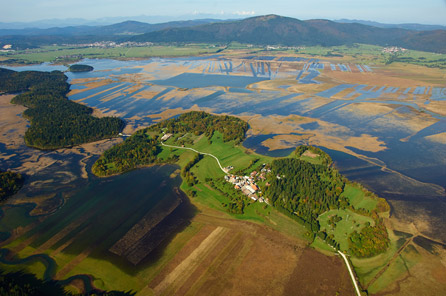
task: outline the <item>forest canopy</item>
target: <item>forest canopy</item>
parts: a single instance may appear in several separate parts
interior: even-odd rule
[[[244,121],[236,117],[223,115],[219,116],[200,111],[193,111],[183,114],[178,117],[163,121],[152,127],[150,129],[158,132],[164,129],[166,133],[178,134],[179,133],[194,133],[195,135],[199,135],[203,134],[210,139],[215,131],[219,131],[223,136],[223,141],[225,142],[234,140],[236,145],[240,143],[245,139],[245,135],[248,129],[248,124]]]
[[[293,158],[287,158],[274,160],[271,166],[271,173],[268,178],[270,186],[266,187],[265,195],[276,207],[281,208],[290,214],[295,215],[296,219],[314,232],[318,232],[320,227],[317,219],[319,215],[331,209],[345,207],[349,205],[348,201],[341,196],[344,189],[345,183],[343,178],[337,170],[325,165],[315,165],[308,162]]]
[[[9,171],[4,172],[0,171],[0,201],[5,199],[12,195],[13,195],[18,192],[18,190],[22,187],[23,183],[23,179],[22,174]]]
[[[112,117],[95,118],[91,115],[93,110],[88,107],[69,100],[66,96],[71,86],[67,83],[67,78],[61,71],[45,72],[30,71],[18,72],[0,68],[0,91],[11,93],[22,93],[13,98],[12,103],[22,105],[28,108],[24,113],[24,117],[30,120],[31,125],[25,134],[25,141],[28,146],[40,149],[54,149],[73,146],[115,136],[123,129],[124,123],[120,118]]]
[[[79,64],[74,64],[76,65],[71,65],[68,69],[69,72],[89,72],[94,70],[94,68],[92,66]]]
[[[106,151],[96,162],[92,168],[93,173],[99,176],[107,176],[124,172],[142,166],[160,162],[157,158],[157,154],[161,151],[160,140],[156,137],[151,137],[148,133],[153,132],[160,134],[163,132],[175,134],[179,134],[192,133],[196,135],[203,134],[210,139],[215,131],[219,131],[223,136],[223,141],[234,141],[234,143],[240,143],[245,138],[245,134],[248,128],[248,124],[242,120],[231,116],[219,116],[210,114],[203,112],[192,111],[181,115],[179,117],[166,120],[143,130],[137,132],[122,143],[115,146]]]

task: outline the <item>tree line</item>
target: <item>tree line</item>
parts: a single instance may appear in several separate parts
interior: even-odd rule
[[[373,257],[378,254],[385,252],[390,244],[387,230],[382,219],[376,213],[372,213],[372,217],[374,218],[375,225],[371,226],[368,222],[365,227],[363,227],[360,232],[356,231],[350,234],[348,241],[349,245],[349,252],[355,256],[361,258]]]
[[[157,155],[161,150],[158,139],[153,138],[148,135],[145,130],[140,130],[123,142],[105,151],[101,157],[95,162],[92,168],[93,173],[98,176],[106,176],[125,172],[133,169],[139,166],[151,164],[158,161]]]
[[[73,146],[115,136],[123,129],[124,123],[120,118],[112,117],[95,118],[91,115],[93,110],[88,107],[69,100],[66,96],[71,86],[67,83],[67,78],[61,71],[45,72],[31,71],[17,72],[0,68],[0,91],[8,93],[20,93],[10,102],[22,105],[28,108],[24,113],[24,117],[30,120],[31,124],[25,134],[25,141],[28,146],[40,149],[54,149]]]
[[[19,173],[17,173],[9,171],[4,172],[0,171],[0,201],[4,200],[18,192],[19,190],[23,185],[24,180],[23,176]]]
[[[216,130],[223,134],[223,141],[234,141],[239,144],[244,138],[248,127],[247,123],[235,117],[213,115],[203,112],[192,111],[192,112],[185,113],[176,118],[169,119],[137,132],[122,143],[115,146],[104,152],[102,156],[97,160],[92,169],[93,173],[99,176],[107,176],[125,172],[141,166],[165,162],[174,162],[176,157],[172,156],[166,160],[157,159],[157,155],[162,151],[158,136],[152,137],[148,134],[155,132],[161,134],[163,131],[168,133],[181,134],[192,133],[196,135],[205,134],[206,137],[210,138]],[[197,156],[197,160],[195,159],[183,169],[183,177],[186,178],[187,183],[195,184],[196,180],[189,170],[195,163],[201,156]]]
[[[306,151],[309,151],[315,154],[319,155],[322,161],[322,164],[329,165],[333,162],[330,156],[325,152],[319,148],[312,146],[302,145],[298,147],[297,147],[295,151],[294,152],[295,156],[298,157],[302,156]]]
[[[77,72],[86,72],[93,71],[94,69],[92,66],[79,64],[74,64],[76,65],[71,65],[68,69],[68,71],[76,73]]]
[[[223,142],[234,141],[236,145],[242,142],[248,129],[248,124],[244,121],[236,117],[223,115],[224,116],[218,116],[200,111],[190,111],[192,112],[185,113],[176,118],[164,121],[150,128],[151,130],[160,132],[161,130],[165,129],[167,133],[171,133],[176,134],[192,132],[197,136],[203,134],[210,139],[215,131],[219,131],[223,136]]]

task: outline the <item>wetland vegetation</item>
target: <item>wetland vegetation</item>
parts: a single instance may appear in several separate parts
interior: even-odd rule
[[[252,172],[259,171],[267,164],[262,161],[270,163],[270,173],[259,182],[261,196],[277,209],[306,227],[313,237],[318,236],[337,249],[341,249],[359,257],[374,256],[386,250],[389,242],[387,231],[380,218],[376,208],[378,198],[364,190],[350,190],[358,186],[352,184],[333,167],[330,156],[317,147],[301,146],[287,158],[262,160],[260,156],[247,154],[251,159],[249,163],[243,164],[243,158],[233,158],[233,162],[224,164],[235,167],[248,175]],[[248,127],[246,122],[231,116],[219,116],[193,111],[159,123],[136,133],[121,144],[115,146],[104,153],[93,166],[93,171],[96,175],[103,176],[124,172],[145,165],[167,162],[178,162],[182,167],[183,185],[190,196],[195,197],[201,195],[196,188],[200,184],[207,184],[221,195],[221,204],[229,213],[243,215],[252,204],[252,200],[233,188],[234,186],[224,180],[218,164],[214,163],[215,168],[209,168],[209,164],[202,168],[203,155],[197,154],[187,162],[179,160],[183,150],[160,145],[165,140],[171,144],[197,148],[202,146],[204,151],[211,151],[224,143],[228,154],[236,154],[237,147],[244,138]],[[328,226],[318,217],[332,210],[344,212],[351,211],[353,217],[360,216],[373,217],[375,222],[373,226],[367,219],[348,221],[346,227],[356,223],[360,223],[349,235],[349,244],[339,244],[339,236],[328,232]],[[360,207],[356,201],[364,198],[376,201],[375,206],[367,209]],[[331,229],[337,228],[332,216],[329,221]],[[362,196],[355,199],[352,194]],[[210,170],[214,171],[211,175]]]
[[[215,116],[202,112],[190,112],[181,115],[177,118],[170,119],[146,129],[138,131],[124,142],[113,147],[105,152],[93,166],[92,171],[99,176],[104,176],[122,173],[140,166],[163,162],[173,162],[176,160],[175,156],[171,157],[167,160],[161,160],[156,157],[161,152],[160,141],[162,133],[171,134],[175,134],[177,139],[181,135],[191,133],[198,137],[203,134],[210,139],[216,131],[220,132],[223,136],[223,142],[233,141],[237,144],[243,140],[248,127],[247,123],[237,118],[228,116]],[[181,141],[181,144],[189,143],[186,138]]]
[[[118,61],[84,61],[93,65],[99,70],[124,67],[118,70],[78,74],[65,73],[69,77],[78,80],[73,100],[80,100],[89,106],[96,107],[102,111],[108,110],[116,114],[130,113],[127,117],[123,117],[136,127],[146,126],[164,118],[174,118],[159,123],[135,133],[124,142],[106,151],[93,166],[93,173],[102,176],[109,176],[150,165],[155,167],[125,173],[119,176],[98,179],[90,175],[89,185],[95,182],[113,183],[122,176],[126,180],[107,189],[101,187],[85,193],[82,200],[77,196],[71,200],[65,199],[68,203],[63,207],[57,217],[49,219],[43,226],[18,238],[4,243],[4,247],[16,251],[17,258],[25,258],[35,253],[45,253],[56,261],[59,275],[62,279],[85,272],[86,270],[97,278],[91,282],[101,289],[114,289],[127,290],[134,287],[138,291],[148,292],[159,291],[180,291],[181,282],[178,277],[178,284],[173,284],[164,290],[157,286],[168,276],[167,271],[171,271],[173,267],[194,250],[190,245],[198,248],[208,233],[212,233],[212,227],[217,227],[216,243],[215,249],[210,248],[205,250],[212,250],[211,257],[201,256],[200,270],[195,272],[209,279],[217,265],[219,275],[225,275],[223,266],[240,263],[244,253],[256,260],[249,265],[241,264],[243,270],[252,266],[259,268],[259,264],[269,262],[267,270],[274,270],[274,264],[285,266],[285,262],[278,258],[268,261],[281,248],[262,252],[262,248],[270,244],[252,243],[251,249],[251,238],[246,241],[246,233],[240,239],[240,231],[245,227],[257,236],[260,232],[253,232],[253,225],[268,228],[268,243],[274,232],[270,229],[277,230],[317,249],[333,255],[333,245],[349,254],[362,287],[372,293],[386,291],[393,288],[399,278],[410,271],[414,278],[419,279],[412,271],[418,269],[421,255],[413,256],[406,260],[409,248],[403,250],[401,258],[395,261],[391,260],[401,247],[408,246],[422,252],[421,248],[411,243],[411,239],[392,231],[396,218],[387,219],[390,209],[386,201],[379,198],[361,186],[342,177],[336,177],[331,170],[336,167],[342,171],[342,159],[336,151],[326,150],[329,141],[344,145],[335,149],[341,150],[344,146],[354,152],[381,160],[391,169],[395,169],[389,158],[404,163],[407,155],[398,155],[398,149],[392,150],[395,143],[387,139],[394,137],[394,129],[381,128],[384,120],[389,121],[393,128],[404,128],[406,122],[388,120],[389,116],[394,115],[400,118],[418,118],[418,113],[400,107],[405,101],[402,97],[412,85],[431,85],[430,79],[424,78],[430,75],[435,78],[436,87],[442,86],[437,69],[424,69],[396,61],[384,67],[386,57],[379,47],[361,45],[359,46],[340,46],[327,49],[329,53],[322,47],[309,47],[296,50],[303,54],[297,57],[294,49],[283,49],[272,52],[260,47],[256,48],[239,46],[244,50],[228,47],[222,53],[222,57],[207,57],[203,61],[198,58],[164,59],[160,63],[153,59],[144,71],[136,72],[141,69],[122,69],[131,66],[141,66],[145,61],[140,64]],[[133,232],[131,225],[135,225],[135,229],[147,229],[150,219],[138,208],[139,202],[146,201],[147,193],[165,188],[171,178],[176,178],[178,186],[190,197],[190,201],[198,208],[200,213],[193,218],[191,224],[178,232],[177,236],[170,241],[163,243],[145,258],[145,253],[140,249],[130,247],[135,241],[131,239]],[[305,168],[302,173],[303,179],[290,188],[294,194],[277,196],[273,193],[270,199],[275,198],[278,205],[269,205],[265,203],[255,202],[224,179],[225,175],[212,157],[201,155],[189,150],[181,149],[182,145],[193,148],[201,152],[210,153],[218,158],[224,166],[235,166],[229,173],[240,176],[249,176],[254,171],[260,171],[266,163],[271,169],[274,162],[285,164],[290,161],[290,168],[296,163]],[[145,81],[156,81],[177,75],[183,71],[197,73],[206,73],[206,79],[210,80],[216,72],[222,76],[264,75],[267,79],[269,67],[271,68],[270,81],[248,85],[245,90],[251,92],[251,96],[241,93],[235,94],[222,87],[216,86],[180,89],[167,83],[161,87],[154,85],[148,86]],[[213,125],[221,122],[222,116],[214,117],[197,113],[193,115],[185,113],[192,118],[183,121],[176,115],[187,110],[197,110],[192,107],[195,103],[202,110],[209,108],[215,113],[226,114],[236,114],[249,122],[251,129],[248,133],[250,137],[260,134],[265,137],[253,149],[259,147],[264,139],[269,139],[282,145],[271,145],[271,150],[281,147],[288,148],[280,155],[288,157],[279,159],[257,154],[241,145],[246,129],[241,124],[239,130],[236,124],[228,130],[223,123],[219,129],[214,129]],[[319,77],[324,84],[316,86],[314,91],[310,86],[298,84],[292,71],[311,65],[314,57],[314,64],[325,66],[316,70],[320,72]],[[426,140],[420,137],[415,141],[403,142],[395,138],[400,151],[415,151],[420,146],[409,146],[421,142],[428,151],[423,155],[413,154],[413,159],[428,162],[419,159],[428,155],[441,159],[441,153],[430,154],[439,146],[428,145]],[[22,215],[30,219],[23,207],[5,208],[2,223],[14,222],[11,227],[3,231],[11,232],[27,224],[17,218]],[[366,183],[368,177],[376,172],[352,164],[352,170],[345,170],[348,177],[363,182],[374,190],[378,188]],[[326,77],[338,77],[337,83],[347,78],[351,87],[342,93],[320,98],[317,93],[337,86],[334,82]],[[267,180],[256,180],[265,198],[272,183],[276,182],[285,188],[288,180],[292,178],[282,172],[282,183],[277,178],[277,174],[270,174],[268,182],[270,186],[266,186]],[[427,87],[422,90],[411,88],[408,100],[415,101],[416,93],[427,93],[416,100],[422,100],[423,107],[441,103],[429,97],[431,91]],[[378,91],[375,95],[385,103],[355,101],[356,94],[363,98],[376,84]],[[269,284],[275,278],[273,274],[262,273],[252,279],[256,287],[262,287],[262,283]],[[137,217],[130,216],[133,220],[118,232],[114,231],[119,225],[112,220],[118,214],[120,221],[126,220],[125,213],[133,213],[138,211]],[[414,78],[410,81],[397,82],[388,77],[398,77],[411,70],[423,81],[415,83]],[[41,261],[21,266],[40,276],[43,274]],[[104,86],[99,82],[90,83],[89,78],[96,74],[103,75],[99,78],[112,78],[113,82]],[[192,276],[184,285],[194,284],[190,291],[211,291],[209,290],[198,290],[203,281]],[[317,134],[326,127],[328,123],[332,124],[327,132],[311,138],[301,135],[301,131]],[[174,134],[165,143],[179,148],[160,146],[160,137],[170,133]],[[234,289],[238,288],[240,276],[235,272],[231,272],[231,284],[235,282]],[[347,112],[350,106],[363,106],[363,113]],[[288,155],[297,145],[317,145],[328,152],[330,156],[318,148],[307,146],[299,146],[292,155]],[[103,232],[112,236],[103,244],[99,242]],[[159,167],[170,170],[163,178],[159,178]],[[375,107],[382,108],[386,115],[370,113]],[[318,202],[308,202],[304,195],[311,195],[313,191],[319,194],[311,197]],[[101,50],[104,57],[113,50],[114,54],[119,50],[111,48]],[[168,212],[172,208],[164,203],[153,212],[161,208]],[[140,243],[145,243],[143,230],[137,237]],[[139,73],[129,84],[128,73]],[[296,224],[298,210],[305,219]],[[350,99],[353,103],[338,109],[340,101],[348,104]],[[304,269],[302,264],[289,260],[300,270]],[[375,138],[380,147],[375,151],[372,146]],[[300,251],[294,246],[293,253],[288,254],[287,259]],[[181,50],[182,46],[179,45],[168,49],[172,51]],[[157,164],[174,163],[180,165],[173,167],[169,165],[157,166]],[[354,135],[358,142],[351,141],[346,135]],[[308,93],[297,98],[295,91]],[[218,217],[219,221],[214,220],[209,224],[210,216]],[[327,60],[316,62],[317,58],[325,56]],[[435,105],[435,112],[442,109],[441,105]],[[221,291],[221,286],[216,285],[213,291]],[[155,171],[154,175],[144,173],[151,169]],[[219,282],[228,287],[231,286],[219,278]],[[273,74],[289,75],[286,81],[279,75]],[[116,277],[125,279],[125,284],[121,281],[115,281]],[[370,125],[370,122],[380,122],[382,125]],[[312,171],[317,172],[315,177],[307,174]],[[279,273],[283,279],[290,273]],[[87,168],[97,159],[92,157]],[[18,267],[3,265],[8,270]],[[297,278],[301,279],[307,276],[299,273]],[[135,184],[133,179],[139,179],[142,183]],[[101,68],[101,63],[107,63],[107,68]],[[87,210],[94,216],[83,215]],[[267,82],[277,86],[268,88]],[[27,241],[32,241],[31,245],[24,247]],[[362,137],[363,132],[373,137]],[[323,186],[327,186],[328,191],[320,190]],[[138,52],[144,55],[144,49],[140,48]],[[250,65],[256,65],[251,74]],[[156,67],[161,63],[168,68]],[[422,127],[428,126],[431,122],[425,122]],[[276,166],[277,172],[281,171],[282,167]],[[385,96],[393,96],[387,102]],[[359,122],[369,122],[365,125],[357,124]],[[287,135],[299,130],[299,134]],[[304,215],[315,211],[316,215]],[[338,196],[337,188],[343,189]],[[155,77],[159,73],[163,73],[162,77]],[[133,133],[134,129],[129,129],[128,134]],[[78,77],[86,77],[82,82]],[[436,88],[432,88],[432,98]],[[402,109],[409,113],[399,113]],[[173,207],[178,199],[173,199]],[[402,227],[412,227],[408,223]],[[335,165],[332,164],[331,156],[335,161]],[[211,258],[217,260],[210,264]],[[36,235],[39,230],[44,234]],[[419,56],[428,56],[425,52]],[[149,181],[157,177],[156,182]],[[384,191],[376,190],[380,195]],[[138,262],[135,268],[132,262]],[[243,282],[249,281],[243,276]],[[389,176],[387,183],[392,183]],[[217,239],[224,237],[224,242]],[[111,255],[107,250],[114,250]],[[341,271],[346,268],[341,264]],[[437,98],[442,99],[441,92]],[[231,235],[224,236],[225,231]],[[119,51],[124,54],[125,48]],[[178,180],[180,173],[183,179]],[[44,241],[49,238],[50,244]],[[436,58],[432,53],[432,61]],[[218,85],[220,82],[210,81]],[[78,204],[83,206],[77,210]],[[91,249],[91,241],[95,242]],[[246,63],[247,71],[243,70]],[[281,63],[280,70],[276,67]],[[393,86],[387,88],[387,83]],[[417,209],[423,206],[419,203]],[[101,220],[92,218],[98,216]],[[385,268],[390,263],[390,269]],[[132,54],[131,48],[127,53]],[[398,188],[399,184],[391,187]],[[386,71],[393,71],[389,75]],[[423,101],[430,101],[429,105]],[[385,108],[379,104],[386,104]],[[253,291],[248,289],[239,291]],[[311,261],[311,266],[316,264]],[[364,86],[358,84],[364,82]],[[369,148],[367,141],[371,143]],[[399,207],[394,208],[397,212]],[[268,96],[270,90],[272,95]],[[307,190],[305,186],[312,189]],[[156,214],[154,220],[158,219]],[[98,224],[97,228],[92,226]],[[351,63],[361,63],[356,65]],[[196,79],[200,79],[197,74]],[[410,212],[407,217],[411,217]],[[312,113],[313,108],[316,112]]]

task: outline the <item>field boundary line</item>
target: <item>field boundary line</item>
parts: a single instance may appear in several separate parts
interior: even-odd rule
[[[404,243],[392,257],[386,265],[373,277],[367,285],[366,288],[367,289],[381,277],[382,275],[390,266],[402,253],[408,245],[412,242],[413,238],[414,237],[411,237]]]
[[[201,262],[201,259],[205,257],[208,253],[211,250],[219,243],[223,237],[227,233],[227,229],[223,227],[217,227],[213,232],[209,234],[191,254],[180,263],[176,267],[176,268],[169,273],[153,290],[156,295],[166,294],[166,291],[172,289],[176,291],[176,289],[181,287],[187,279],[187,278],[196,268]]]

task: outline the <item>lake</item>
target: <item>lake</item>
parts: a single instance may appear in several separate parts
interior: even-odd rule
[[[315,133],[319,143],[323,140],[325,144],[317,145],[329,152],[341,172],[353,180],[360,181],[369,189],[397,204],[402,208],[411,208],[417,200],[416,206],[427,213],[440,219],[444,208],[446,177],[446,141],[441,140],[446,130],[445,117],[425,108],[426,104],[416,104],[417,96],[432,94],[432,100],[441,100],[444,87],[405,87],[357,84],[340,84],[336,86],[318,86],[318,95],[307,95],[301,92],[288,92],[282,88],[257,88],[257,84],[272,81],[277,77],[301,75],[303,70],[295,67],[287,70],[276,69],[267,57],[261,63],[253,58],[245,61],[224,59],[216,57],[153,59],[138,61],[85,60],[80,63],[92,65],[96,70],[86,73],[67,73],[68,79],[90,78],[113,79],[112,83],[91,88],[87,82],[72,86],[80,92],[71,96],[71,100],[80,100],[87,105],[107,112],[114,111],[131,124],[152,124],[152,119],[148,115],[158,114],[169,109],[189,109],[195,106],[221,114],[248,116],[258,115],[281,122],[281,118],[294,115],[315,119],[313,123],[296,124],[296,129],[291,134]],[[277,156],[285,156],[292,148],[271,151],[261,143],[280,133],[268,132],[267,134],[253,135],[246,140],[244,145],[260,153]],[[306,83],[311,83],[320,71],[330,71],[330,63],[323,66],[322,61],[313,62],[291,58],[281,58],[281,61],[305,62],[304,68],[312,68],[303,76]],[[9,68],[16,70],[63,70],[62,66],[41,65]],[[363,134],[383,144],[383,149],[369,149],[366,143],[360,140]],[[148,75],[148,70],[143,69],[148,64],[162,79],[144,79],[144,75]],[[330,141],[348,142],[341,151],[329,147],[334,147]],[[338,64],[339,70],[352,72],[348,65]],[[446,231],[436,235],[446,241]],[[134,80],[126,78],[136,74],[142,77]],[[407,101],[407,96],[415,99]]]

